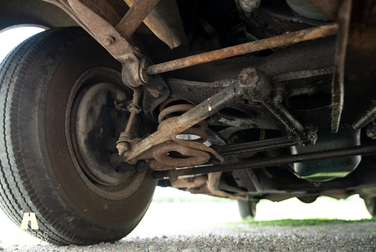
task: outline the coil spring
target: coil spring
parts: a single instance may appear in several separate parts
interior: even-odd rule
[[[204,120],[192,127],[179,134],[173,142],[164,143],[154,154],[156,161],[168,166],[188,166],[202,164],[206,162],[210,159],[210,155],[208,152],[208,147],[203,144],[209,137],[205,131],[208,127],[208,123]],[[172,123],[174,118],[183,114],[195,106],[191,104],[187,104],[184,100],[177,98],[169,98],[159,106],[160,112],[158,119],[160,125],[167,123]],[[170,151],[180,153],[184,157],[177,155],[171,155]],[[191,139],[193,135],[195,139]]]
[[[170,119],[169,121],[175,117],[179,116],[184,113],[193,108],[195,106],[191,104],[186,104],[184,100],[177,98],[169,98],[159,106],[160,112],[158,120],[161,125],[166,119]],[[194,126],[190,128],[179,134],[180,135],[185,135],[192,136],[190,135],[200,137],[194,140],[190,139],[187,140],[194,141],[204,143],[208,139],[208,135],[205,131],[208,127],[207,121],[203,120]]]

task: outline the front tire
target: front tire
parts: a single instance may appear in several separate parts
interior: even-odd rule
[[[94,40],[80,28],[62,28],[47,31],[35,36],[18,46],[3,62],[0,68],[0,166],[0,208],[19,226],[24,213],[34,212],[39,226],[38,230],[27,229],[30,233],[49,242],[61,245],[73,244],[82,245],[116,241],[130,233],[143,217],[150,203],[156,184],[145,165],[123,165],[114,167],[110,161],[110,153],[116,151],[114,140],[125,126],[126,120],[119,119],[129,115],[123,110],[115,109],[112,101],[118,90],[122,90],[123,96],[131,98],[131,92],[121,82],[119,70],[121,66]],[[85,93],[100,90],[108,92],[97,99],[103,101],[98,103],[84,101]],[[84,133],[84,140],[77,140],[79,125],[75,120],[94,124]],[[88,108],[87,113],[80,112],[79,107]],[[89,117],[82,121],[81,116]]]

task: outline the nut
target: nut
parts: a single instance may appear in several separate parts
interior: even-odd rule
[[[266,75],[262,72],[254,68],[247,68],[242,71],[239,76],[238,81],[241,87],[245,88],[245,93],[243,97],[244,99],[248,99],[254,101],[264,102],[264,101],[268,100],[272,90],[270,82]]]
[[[104,46],[108,46],[112,45],[115,41],[115,38],[111,36],[106,36],[103,40],[102,42]]]
[[[121,157],[127,150],[128,152],[129,146],[130,145],[126,142],[119,142],[116,146],[116,148],[118,149],[118,153]]]
[[[258,8],[261,2],[261,0],[239,0],[239,4],[242,10],[246,12],[252,12]]]

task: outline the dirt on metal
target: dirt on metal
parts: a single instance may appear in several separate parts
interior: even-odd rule
[[[293,44],[304,41],[311,40],[336,34],[338,27],[338,23],[333,23],[328,25],[307,29],[277,36],[230,47],[196,55],[149,66],[145,71],[149,75],[157,74],[171,71],[196,65],[210,62],[218,60],[246,54],[287,45]]]
[[[191,104],[175,104],[186,102],[176,98],[168,99],[160,105],[160,113],[158,119],[160,124],[159,127],[159,131],[164,133],[166,137],[164,141],[152,147],[144,152],[135,159],[131,160],[132,163],[142,159],[149,160],[150,167],[155,170],[170,170],[179,167],[189,166],[206,163],[210,158],[210,153],[216,156],[216,152],[203,144],[208,138],[208,134],[204,131],[208,128],[208,124],[203,120],[196,123],[194,127],[189,128],[180,133],[172,134],[169,135],[169,128],[177,113],[183,114],[185,112],[195,107]],[[199,137],[197,140],[182,140],[177,138],[177,134],[192,135]],[[177,156],[171,155],[172,152],[181,153]]]

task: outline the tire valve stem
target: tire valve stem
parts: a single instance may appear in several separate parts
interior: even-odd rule
[[[118,140],[116,143],[116,147],[118,151],[119,156],[121,156],[125,157],[126,153],[129,149],[131,143],[134,138],[132,138],[131,130],[136,118],[136,115],[140,113],[142,111],[138,106],[141,96],[141,92],[140,88],[132,88],[134,92],[133,95],[133,99],[131,103],[127,108],[130,113],[129,120],[128,120],[126,128],[124,132],[121,132]]]

